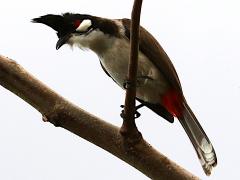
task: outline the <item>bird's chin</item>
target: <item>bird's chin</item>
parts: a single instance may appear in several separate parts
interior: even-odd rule
[[[83,50],[87,49],[89,48],[88,44],[89,46],[89,42],[85,40],[86,36],[83,34],[84,35],[79,35],[79,32],[78,34],[74,34],[68,39],[67,44],[72,47],[77,47]]]
[[[71,33],[59,38],[58,42],[57,40],[56,48],[57,50],[61,48],[64,44],[68,44],[70,47],[77,46],[82,49],[84,49],[84,47],[82,47],[81,42],[81,40],[82,42],[85,36],[86,38],[86,34],[84,33],[80,33],[74,34],[76,33]]]

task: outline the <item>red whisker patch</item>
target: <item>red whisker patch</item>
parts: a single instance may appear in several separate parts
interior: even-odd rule
[[[78,28],[81,23],[81,21],[79,20],[75,20],[74,25],[75,28]]]

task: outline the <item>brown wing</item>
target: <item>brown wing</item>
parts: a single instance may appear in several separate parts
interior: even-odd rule
[[[176,90],[182,93],[182,90],[179,78],[173,65],[168,56],[165,52],[161,46],[153,36],[146,30],[142,27],[140,27],[139,49],[144,55],[148,57],[151,62],[157,67],[171,86]],[[125,34],[128,39],[130,39],[130,25],[131,21],[128,19],[122,19],[122,22],[126,29]]]
[[[148,57],[151,62],[156,66],[163,75],[168,82],[171,87],[176,90],[182,94],[182,90],[179,78],[178,77],[177,73],[170,59],[161,46],[153,36],[146,30],[142,27],[140,27],[139,49],[144,55]],[[154,104],[143,102],[143,101],[138,99],[138,100],[150,109],[170,122],[174,122],[174,118],[173,115],[166,110],[162,105],[158,104]],[[130,39],[130,31],[131,21],[128,19],[122,19],[122,22],[125,28],[125,34],[128,39]]]

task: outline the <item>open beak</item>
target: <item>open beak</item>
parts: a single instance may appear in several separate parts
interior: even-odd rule
[[[49,14],[47,15],[41,16],[37,18],[32,19],[32,22],[37,23],[41,23],[46,25],[50,27],[56,31],[59,38],[58,42],[57,40],[56,48],[57,50],[67,42],[71,36],[72,30],[73,32],[72,25],[68,23],[65,21],[63,16],[59,15],[55,15]],[[63,34],[65,35],[62,35]]]
[[[69,33],[65,35],[61,37],[60,37],[56,44],[56,48],[57,50],[67,42],[72,35],[70,34],[72,33]]]

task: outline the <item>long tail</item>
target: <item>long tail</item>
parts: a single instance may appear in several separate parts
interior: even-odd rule
[[[210,175],[211,173],[212,168],[216,166],[217,164],[217,159],[215,151],[211,143],[203,129],[195,116],[190,108],[186,102],[184,102],[183,105],[183,111],[182,115],[178,118],[181,124],[186,132],[192,143],[197,153],[199,159],[206,175]]]

